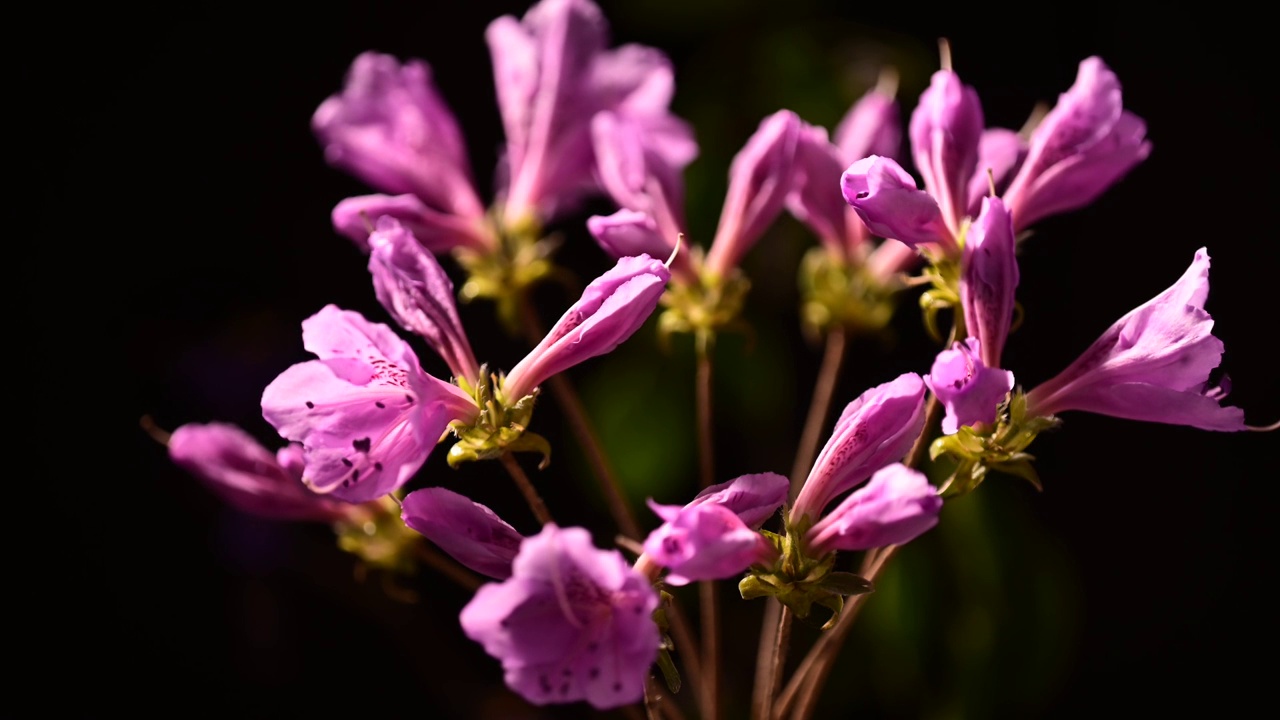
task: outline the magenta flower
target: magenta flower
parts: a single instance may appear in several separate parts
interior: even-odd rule
[[[989,368],[999,367],[1002,353],[1015,310],[1015,292],[1019,279],[1015,238],[1011,216],[999,198],[987,198],[982,201],[981,212],[968,230],[962,260],[962,271],[959,289],[962,309],[969,333],[980,341],[982,362]]]
[[[641,124],[609,112],[600,112],[592,121],[592,138],[596,161],[596,170],[601,184],[613,200],[623,209],[645,213],[652,218],[665,242],[661,250],[654,252],[654,256],[668,256],[673,248],[677,237],[686,227],[683,211],[684,189],[682,173],[685,166],[696,157],[697,148],[690,139],[688,150],[673,157],[653,145],[652,138]]]
[[[1011,372],[986,366],[980,358],[981,344],[977,338],[969,338],[964,343],[957,341],[952,348],[939,353],[928,376],[923,379],[925,383],[943,405],[946,411],[941,426],[944,434],[953,434],[962,426],[994,422],[998,406],[1013,387],[1014,377]]]
[[[873,234],[897,240],[910,246],[930,244],[949,249],[957,247],[954,234],[948,227],[938,203],[931,195],[918,189],[912,176],[893,160],[873,155],[859,160],[848,167],[841,177],[841,190],[845,201],[852,206]]]
[[[1123,109],[1121,87],[1114,73],[1098,57],[1090,57],[1080,63],[1077,79],[1033,132],[1028,155],[1004,196],[1019,231],[1045,217],[1087,205],[1149,155],[1152,146],[1146,140],[1146,127],[1142,119]]]
[[[332,501],[307,489],[303,482],[303,452],[301,446],[294,444],[283,447],[274,455],[241,429],[229,423],[185,424],[173,432],[168,443],[168,453],[174,462],[198,478],[225,501],[242,511],[271,519],[333,522],[344,518],[353,506]]]
[[[755,530],[785,502],[789,488],[788,478],[772,473],[741,476],[732,481],[707,488],[686,506],[660,505],[650,500],[649,505],[665,522],[647,537],[644,545],[645,555],[657,565],[668,568],[667,583],[678,587],[692,581],[726,578],[740,573],[753,564],[765,564],[777,558],[777,550]]]
[[[511,578],[483,586],[459,616],[464,632],[503,664],[506,684],[529,702],[539,705],[585,700],[597,709],[609,709],[641,700],[650,665],[656,660],[660,644],[659,630],[651,617],[660,600],[646,577],[632,569],[618,552],[594,548],[587,530],[577,528],[562,529],[548,523],[539,534],[524,540],[514,561]]]
[[[793,167],[802,130],[805,125],[794,112],[781,110],[766,118],[731,163],[729,184],[717,229],[706,258],[705,268],[715,276],[726,277],[782,211],[793,182]]]
[[[472,398],[455,386],[423,373],[412,350],[385,325],[370,323],[359,314],[330,305],[302,323],[304,347],[319,358],[291,366],[266,388],[262,398],[263,416],[285,438],[303,444],[305,465],[303,482],[317,493],[329,493],[348,502],[363,502],[386,495],[404,485],[420,467],[451,421],[472,422],[479,411]]]
[[[898,104],[892,95],[877,88],[873,88],[864,94],[849,110],[836,127],[833,140],[846,164],[855,160],[872,155],[895,158],[901,149],[902,135]]]
[[[819,454],[790,512],[792,525],[807,516],[811,521],[819,517],[834,498],[862,483],[881,467],[904,456],[922,430],[924,421],[925,386],[919,375],[909,373],[867,391],[848,405],[838,420],[830,438]]]
[[[914,163],[923,177],[925,189],[938,203],[941,215],[952,235],[959,234],[962,220],[967,215],[969,182],[977,169],[980,141],[984,128],[983,112],[976,90],[962,83],[956,73],[944,68],[934,73],[929,87],[922,94],[910,120],[909,129]]]
[[[514,227],[530,219],[543,220],[595,189],[591,120],[599,112],[610,112],[642,129],[648,145],[678,164],[679,157],[696,153],[688,127],[667,110],[673,90],[673,74],[666,56],[652,48],[631,44],[607,51],[607,24],[598,7],[588,0],[543,0],[531,8],[521,21],[508,15],[494,20],[485,32],[494,64],[496,90],[507,139],[506,168],[509,181],[505,195],[505,223]]]
[[[508,578],[512,575],[512,563],[524,538],[486,506],[474,502],[461,495],[439,487],[416,490],[405,497],[402,506],[402,518],[407,526],[420,533],[463,565],[481,574],[501,580]]]
[[[820,555],[836,550],[857,551],[909,542],[936,525],[943,501],[924,474],[895,462],[877,471],[865,486],[855,491],[809,530],[804,540],[812,553]]]
[[[1207,430],[1234,431],[1246,429],[1242,409],[1218,404],[1226,397],[1225,388],[1210,384],[1210,375],[1220,363],[1224,343],[1212,335],[1213,319],[1203,308],[1209,290],[1208,277],[1210,258],[1202,247],[1183,276],[1171,287],[1119,319],[1074,362],[1063,371],[1027,394],[1028,416],[1050,416],[1069,410],[1080,410],[1129,419],[1191,426]]]
[[[368,267],[372,277],[377,298],[400,326],[425,338],[431,348],[444,359],[453,375],[473,383],[480,377],[480,370],[458,316],[454,299],[452,283],[438,262],[395,218],[384,216],[378,220],[376,230],[369,236],[370,256]]]
[[[312,125],[330,163],[347,170],[379,190],[395,195],[412,194],[424,204],[419,212],[424,228],[432,227],[436,232],[422,232],[422,238],[436,241],[438,233],[461,232],[453,243],[489,246],[493,241],[484,227],[485,209],[474,190],[462,136],[454,117],[433,86],[429,65],[416,59],[402,65],[393,57],[367,51],[356,58],[349,71],[343,91],[323,102],[312,117]],[[361,241],[358,227],[342,216],[339,229]],[[365,199],[374,206],[392,201],[380,198]],[[368,222],[375,222],[378,216],[371,214]]]
[[[670,277],[670,272],[664,264],[645,255],[620,259],[614,267],[590,283],[579,300],[571,306],[539,344],[507,374],[503,387],[507,397],[514,401],[527,395],[548,378],[588,359],[610,352],[634,333],[655,309]]]
[[[591,216],[587,222],[588,230],[604,250],[613,257],[618,258],[641,255],[657,257],[669,256],[674,249],[674,241],[669,243],[667,237],[660,232],[658,224],[651,215],[645,212],[622,209],[609,216]],[[682,254],[676,257],[677,262],[688,255]]]

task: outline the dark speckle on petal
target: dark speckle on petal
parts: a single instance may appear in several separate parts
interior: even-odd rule
[[[385,404],[380,401],[375,401],[375,406],[380,409],[385,409]]]
[[[368,453],[371,447],[371,439],[368,437],[353,440],[352,444],[354,449],[359,452]]]
[[[306,401],[305,406],[309,409],[314,409],[315,405],[312,401]]]

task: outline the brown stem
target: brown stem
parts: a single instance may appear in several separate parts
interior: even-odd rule
[[[700,469],[700,481],[703,488],[714,484],[714,441],[712,399],[713,379],[713,368],[711,348],[711,341],[700,335],[697,341],[696,399]]]
[[[781,607],[773,636],[774,640],[764,686],[763,692],[757,694],[759,704],[754,707],[752,716],[758,720],[767,720],[772,717],[772,708],[777,691],[780,685],[789,645],[793,616],[792,610],[778,603],[772,603]]]
[[[578,438],[612,515],[622,534],[633,539],[639,539],[643,537],[640,529],[609,463],[599,439],[580,399],[573,386],[564,375],[554,375],[548,381],[552,392]],[[526,297],[521,303],[522,324],[526,330],[530,344],[536,346],[545,334],[532,303]]]
[[[765,602],[758,644],[755,675],[752,699],[752,720],[769,720],[769,715],[759,714],[766,703],[766,690],[772,678],[772,650],[776,641],[776,634],[779,626],[782,604],[777,602]]]
[[[475,592],[485,581],[478,576],[460,566],[455,561],[428,544],[422,542],[414,544],[415,554],[418,560],[438,571],[467,590]]]
[[[699,583],[699,589],[702,629],[702,651],[701,666],[703,670],[702,682],[699,687],[700,695],[701,715],[708,720],[718,719],[719,651],[719,604],[714,581],[704,581]]]
[[[793,701],[797,704],[791,716],[792,720],[807,720],[812,714],[823,686],[832,668],[861,608],[871,593],[856,596],[847,603],[835,627],[821,638],[809,654],[813,659],[808,668],[799,668],[777,706],[774,716],[775,720],[780,719]],[[877,552],[869,552],[865,558],[860,575],[874,581],[900,546],[889,546]]]
[[[847,335],[842,326],[836,326],[828,333],[823,359],[815,385],[810,406],[791,473],[790,500],[794,500],[813,463],[831,405],[847,346]]]
[[[676,655],[681,658],[686,684],[693,687],[702,687],[702,668],[700,650],[695,642],[687,620],[684,614],[676,604],[673,598],[666,608],[669,627],[672,638],[676,645]]]
[[[509,453],[504,453],[500,458],[503,465],[510,475],[521,492],[536,518],[544,525],[554,522],[545,504],[529,479],[514,457]]]

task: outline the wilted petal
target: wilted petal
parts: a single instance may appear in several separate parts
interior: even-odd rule
[[[264,417],[285,438],[304,445],[306,466],[303,481],[313,490],[353,502],[370,501],[401,487],[419,468],[452,420],[472,421],[477,413],[474,401],[457,387],[423,374],[411,349],[386,326],[367,322],[361,315],[329,305],[303,323],[304,346],[320,359],[296,364],[280,375],[264,390],[262,403]]]
[[[1245,429],[1242,409],[1218,405],[1226,393],[1209,382],[1212,371],[1220,364],[1224,344],[1211,334],[1213,319],[1203,308],[1209,290],[1208,277],[1210,258],[1202,247],[1183,276],[1171,287],[1118,320],[1071,365],[1054,378],[1033,389],[1027,397],[1029,415],[1047,416],[1069,410],[1081,410],[1130,419],[1192,426],[1204,429],[1229,431]]]
[[[383,306],[402,327],[423,337],[448,365],[454,375],[473,383],[479,376],[479,368],[457,314],[453,293],[453,285],[441,266],[395,218],[385,217],[378,220],[377,229],[370,237],[371,254],[368,267],[373,279],[376,296]]]
[[[756,132],[732,161],[729,174],[729,184],[716,233],[706,259],[706,267],[712,274],[724,277],[737,266],[744,254],[761,236],[782,210],[793,183],[793,166],[802,129],[805,125],[794,112],[782,110],[764,119]]]
[[[292,461],[300,448],[290,445],[274,455],[241,429],[233,425],[221,423],[183,425],[172,433],[168,445],[169,457],[178,465],[198,478],[225,501],[242,511],[267,518],[285,520],[334,521],[343,518],[351,506],[334,502],[307,489],[302,482],[301,466]]]
[[[952,349],[939,352],[925,383],[943,405],[946,411],[942,424],[943,434],[953,434],[962,426],[994,422],[998,406],[1013,387],[1013,373],[986,366],[980,358],[981,343],[975,337],[963,342],[956,342]]]
[[[512,401],[523,397],[548,378],[590,358],[610,352],[639,329],[656,307],[670,277],[670,271],[661,262],[644,255],[620,259],[614,267],[590,283],[579,300],[566,312],[545,337],[506,377],[503,390]]]
[[[655,563],[669,570],[666,579],[669,585],[680,586],[693,581],[727,578],[739,574],[751,565],[776,557],[777,552],[765,538],[749,527],[729,508],[714,502],[694,503],[683,507],[658,505],[650,500],[650,507],[666,521],[647,537],[643,551]]]
[[[668,252],[674,247],[675,239],[684,227],[682,163],[674,164],[653,146],[654,136],[647,132],[638,120],[602,111],[592,120],[592,135],[596,161],[596,169],[601,184],[614,201],[625,210],[644,212],[652,217],[663,236],[671,238],[666,243]]]
[[[1096,56],[1081,61],[1076,81],[1033,132],[1027,157],[1005,196],[1019,231],[1046,216],[1078,208],[1092,201],[1149,154],[1151,145],[1145,140],[1145,123],[1133,114],[1123,111],[1121,86],[1114,73]]]
[[[487,222],[483,219],[449,214],[430,208],[413,194],[395,196],[381,195],[359,196],[345,199],[337,204],[330,215],[336,231],[352,240],[364,251],[368,252],[368,238],[380,217],[387,216],[394,218],[410,230],[421,244],[431,253],[447,253],[459,247],[463,247],[487,253],[495,242]]]
[[[794,523],[807,515],[811,520],[818,517],[834,498],[863,482],[877,470],[905,455],[921,432],[924,421],[925,386],[919,375],[909,373],[867,391],[847,406],[839,419],[831,436],[821,451],[791,510],[791,519]]]
[[[987,198],[982,201],[981,213],[968,230],[964,249],[960,287],[961,305],[969,332],[981,341],[981,360],[988,368],[1000,367],[1002,353],[1015,311],[1015,291],[1019,281],[1019,271],[1015,253],[1016,243],[1011,216],[999,198]]]
[[[1005,192],[1028,153],[1028,145],[1017,132],[1002,128],[988,128],[982,134],[979,146],[979,156],[976,169],[968,184],[968,201],[967,206],[969,215],[975,217],[980,213],[982,200],[990,194],[993,183],[997,196]]]
[[[382,191],[395,194],[412,193],[436,211],[473,218],[483,216],[484,210],[471,184],[464,143],[454,117],[432,84],[430,68],[422,61],[399,62],[392,56],[366,52],[357,57],[351,66],[342,92],[327,99],[315,112],[311,125],[325,148],[326,158]]]
[[[977,166],[980,140],[984,127],[983,113],[976,91],[963,83],[955,73],[949,70],[939,70],[933,74],[930,86],[922,94],[910,120],[909,131],[914,162],[923,177],[925,190],[936,199],[947,226],[953,234],[957,233],[967,209],[968,184]]]
[[[955,241],[943,218],[939,205],[933,197],[917,188],[914,179],[893,160],[877,156],[871,156],[855,162],[846,169],[841,178],[841,191],[846,202],[854,208],[873,234],[898,240],[913,247],[923,244],[935,244],[950,248],[955,247]]]
[[[936,525],[943,501],[924,474],[897,463],[877,471],[866,486],[855,491],[810,530],[805,539],[814,555],[836,550],[859,551],[878,547],[905,544]]]
[[[689,504],[690,506],[708,503],[722,505],[735,513],[750,528],[757,529],[785,503],[789,490],[789,479],[776,473],[759,473],[740,476],[728,482],[710,486],[701,491]]]
[[[538,535],[523,540],[508,580],[483,586],[459,616],[464,632],[503,664],[507,686],[530,702],[539,705],[585,700],[599,710],[637,702],[643,697],[645,681],[659,650],[660,637],[652,616],[660,600],[645,576],[633,570],[617,551],[597,550],[587,532],[580,528],[561,529],[548,523]]]
[[[443,488],[436,487],[413,491],[402,502],[402,518],[406,525],[423,535],[464,566],[487,576],[502,580],[511,576],[512,563],[524,537],[487,507]]]

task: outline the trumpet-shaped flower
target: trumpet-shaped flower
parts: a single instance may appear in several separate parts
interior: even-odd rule
[[[1003,348],[1009,332],[1015,310],[1015,291],[1020,278],[1015,252],[1016,243],[1011,216],[1000,199],[992,197],[982,200],[981,212],[968,231],[962,258],[962,270],[959,290],[962,310],[970,334],[980,341],[982,362],[989,368],[999,367]]]
[[[811,522],[817,519],[835,497],[859,485],[883,466],[904,456],[923,429],[925,385],[919,375],[909,373],[867,391],[848,405],[837,422],[831,436],[819,454],[790,512],[790,520],[793,525],[807,516]]]
[[[895,462],[877,471],[866,485],[856,490],[810,529],[806,535],[806,544],[816,556],[835,550],[860,551],[882,546],[903,544],[919,536],[936,525],[943,501],[924,474]]]
[[[1011,372],[986,366],[981,359],[981,342],[974,337],[962,342],[957,341],[952,348],[939,353],[928,376],[924,378],[925,383],[943,405],[946,411],[941,426],[944,434],[953,434],[962,426],[994,422],[999,405],[1013,387],[1014,377]]]
[[[385,325],[371,323],[358,314],[329,305],[303,323],[303,346],[319,358],[291,366],[265,389],[262,399],[263,416],[285,438],[302,444],[304,452],[304,483],[317,493],[329,493],[350,503],[376,499],[403,486],[420,467],[451,421],[471,422],[479,412],[474,400],[456,386],[424,374],[413,351]]]
[[[585,700],[597,709],[609,709],[641,700],[650,665],[656,660],[660,644],[659,630],[651,617],[660,600],[646,577],[632,568],[617,551],[596,549],[587,530],[547,524],[538,535],[524,539],[513,564],[511,578],[481,587],[460,616],[463,631],[503,664],[507,685],[528,701],[538,705]]]
[[[1205,248],[1198,250],[1190,267],[1174,285],[1118,320],[1075,361],[1061,373],[1030,391],[1027,398],[1029,416],[1047,416],[1070,410],[1081,410],[1130,419],[1191,426],[1208,430],[1233,431],[1246,429],[1241,408],[1219,405],[1226,395],[1225,387],[1212,384],[1209,376],[1219,365],[1224,348],[1222,341],[1212,335],[1213,319],[1203,308],[1209,291],[1208,278],[1210,260]]]

